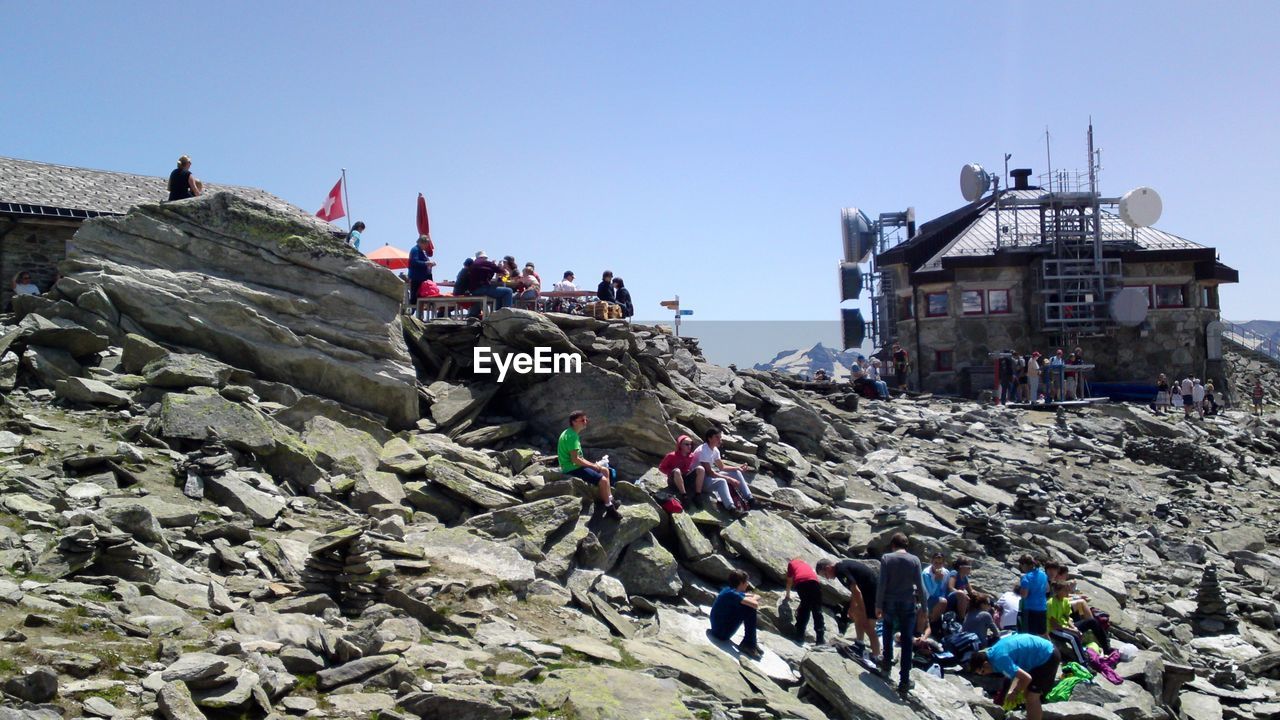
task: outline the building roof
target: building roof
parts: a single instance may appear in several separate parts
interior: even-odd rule
[[[947,259],[980,256],[994,256],[997,251],[997,216],[995,203],[987,203],[973,219],[944,246],[918,268],[917,272],[930,272],[944,269]],[[1150,227],[1134,229],[1127,226],[1117,214],[1101,210],[1103,243],[1125,251],[1176,250],[1202,250],[1207,248],[1184,238]],[[1040,244],[1041,240],[1038,224],[1038,211],[1033,208],[1016,211],[1002,207],[1000,225],[1008,229],[1004,234],[1002,246],[1027,247]],[[1011,200],[1036,200],[1048,194],[1044,190],[1034,188],[1001,191],[1001,203]]]
[[[100,215],[123,214],[138,203],[159,201],[168,198],[167,178],[81,168],[5,157],[0,157],[0,214],[75,219],[83,219]],[[205,192],[230,192],[281,211],[304,215],[333,229],[307,212],[265,191],[251,187],[205,183]]]
[[[994,195],[987,196],[923,224],[916,236],[878,255],[876,262],[879,267],[906,263],[916,281],[947,280],[955,268],[1029,263],[1047,248],[1039,232],[1039,200],[1049,194],[1041,188],[1025,189],[1007,189],[1000,192],[999,226],[1005,228],[997,249],[997,209]],[[1129,261],[1192,261],[1197,263],[1197,276],[1235,283],[1238,272],[1216,261],[1215,249],[1151,227],[1132,229],[1115,213],[1102,208],[1102,237],[1105,253]],[[1016,203],[1023,203],[1018,209],[1012,207]]]

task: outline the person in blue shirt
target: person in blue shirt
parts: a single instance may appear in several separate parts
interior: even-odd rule
[[[953,572],[945,567],[945,557],[941,552],[937,552],[932,555],[930,567],[922,572],[922,580],[927,596],[926,605],[931,623],[937,623],[947,608],[947,596],[950,591],[949,584]]]
[[[748,593],[749,586],[746,572],[736,570],[729,573],[728,586],[722,589],[714,602],[710,611],[711,635],[723,641],[729,641],[740,627],[745,627],[743,639],[737,646],[738,650],[749,657],[758,659],[763,656],[757,642],[757,617],[760,598],[754,594]]]
[[[357,221],[352,227],[347,237],[347,243],[359,252],[360,247],[361,233],[367,227],[363,221]]]
[[[1019,567],[1022,574],[1019,584],[1019,593],[1022,597],[1020,616],[1023,620],[1025,632],[1035,635],[1046,636],[1048,632],[1047,617],[1047,606],[1049,590],[1048,578],[1041,566],[1030,554],[1023,554],[1019,560]]]
[[[967,663],[971,672],[982,674],[1000,673],[1014,682],[1006,697],[1015,698],[1025,690],[1026,720],[1042,720],[1041,696],[1051,690],[1055,684],[1061,659],[1058,651],[1050,641],[1035,635],[1023,634],[1013,634],[1000,639],[992,647],[972,654]]]

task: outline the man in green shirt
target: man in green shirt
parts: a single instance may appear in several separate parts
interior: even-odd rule
[[[605,514],[615,519],[621,518],[618,508],[618,504],[611,495],[611,480],[616,480],[616,470],[586,460],[582,453],[580,433],[588,423],[587,414],[581,410],[575,410],[569,414],[569,426],[560,436],[557,445],[558,458],[561,472],[581,479],[598,487],[599,498],[597,502],[603,506]]]

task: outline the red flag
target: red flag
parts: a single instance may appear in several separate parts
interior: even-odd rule
[[[426,202],[422,193],[419,193],[417,204],[417,214],[416,218],[417,228],[419,235],[430,235],[429,224]]]
[[[342,179],[340,178],[326,198],[323,206],[315,215],[328,223],[345,216],[345,211],[342,200]]]

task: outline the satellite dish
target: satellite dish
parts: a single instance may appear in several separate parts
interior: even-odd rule
[[[841,221],[842,233],[845,251],[845,262],[852,263],[864,263],[875,248],[875,234],[872,229],[872,223],[866,214],[856,208],[846,208],[841,210]]]
[[[841,300],[845,301],[858,298],[863,288],[863,275],[859,265],[855,263],[841,263]]]
[[[1160,218],[1162,211],[1162,202],[1160,197],[1154,189],[1147,187],[1139,187],[1128,192],[1121,199],[1119,205],[1119,213],[1124,223],[1133,228],[1140,228],[1152,225]]]
[[[962,195],[966,201],[971,202],[978,200],[990,187],[990,175],[979,165],[975,163],[965,165],[961,170],[960,184]]]
[[[1149,304],[1146,288],[1134,287],[1123,289],[1114,295],[1110,302],[1110,317],[1119,324],[1126,327],[1135,327],[1144,322],[1148,314]]]

